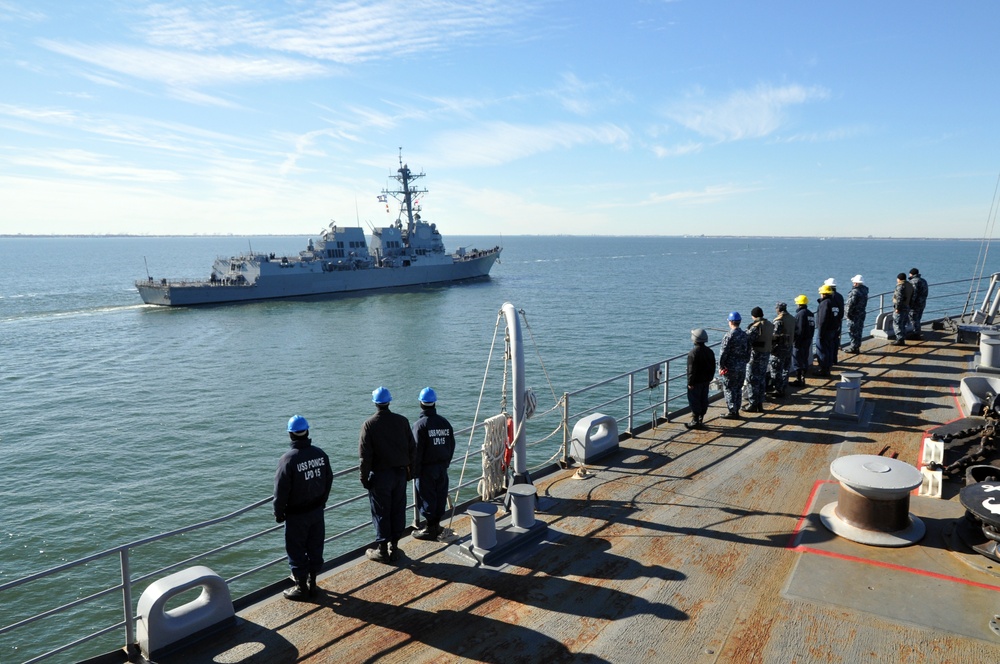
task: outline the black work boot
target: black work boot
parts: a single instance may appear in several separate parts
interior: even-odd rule
[[[382,542],[378,544],[377,548],[371,548],[367,549],[366,554],[367,558],[375,562],[388,563],[390,559],[388,549],[387,543]]]
[[[309,590],[305,577],[295,577],[295,585],[287,589],[283,593],[284,597],[291,600],[305,600],[309,595]]]
[[[393,540],[389,547],[388,560],[391,562],[396,562],[399,558],[401,551],[399,547],[398,540]]]
[[[433,522],[428,518],[424,528],[413,532],[412,537],[418,540],[432,540],[436,539],[436,535],[434,533]]]
[[[316,597],[318,593],[317,576],[316,572],[310,572],[308,580],[308,588],[310,597]]]

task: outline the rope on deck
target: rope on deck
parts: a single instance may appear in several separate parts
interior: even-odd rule
[[[482,470],[483,474],[478,486],[479,495],[482,500],[488,501],[500,495],[505,487],[506,472],[503,466],[504,453],[507,446],[507,416],[502,413],[486,419],[483,425],[485,429],[484,442],[482,446]]]

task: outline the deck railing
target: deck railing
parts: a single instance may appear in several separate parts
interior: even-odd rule
[[[686,391],[686,353],[677,355],[563,394],[564,448],[569,449],[571,428],[569,424],[596,412],[614,416],[622,432],[630,433],[665,419],[669,419],[687,408]],[[971,278],[932,284],[922,320],[923,325],[948,317],[956,319],[978,307],[975,298],[979,297],[980,278]],[[865,324],[867,330],[874,329],[878,316],[883,313],[891,313],[893,290],[869,295]],[[663,378],[654,386],[649,379],[659,370]],[[709,398],[715,399],[720,392],[714,382]],[[845,323],[839,344],[845,345],[847,325]],[[991,277],[987,276],[981,280],[988,284]]]
[[[133,659],[138,656],[135,628],[137,590],[175,570],[211,560],[225,567],[236,565],[240,568],[225,579],[232,587],[286,562],[279,531],[284,527],[270,522],[270,496],[221,517],[128,543],[33,574],[0,585],[0,606],[32,606],[35,612],[0,628],[0,638],[13,634],[43,634],[49,630],[38,629],[48,618],[63,619],[86,612],[88,620],[114,612],[120,619],[110,618],[87,634],[41,652],[31,652],[43,638],[21,638],[18,649],[27,655],[25,662],[39,662],[70,651],[79,653],[84,646],[100,645],[103,653],[124,645],[123,653]],[[556,461],[568,462],[573,423],[596,412],[614,417],[623,433],[628,436],[673,417],[686,409],[686,353],[666,358],[564,394],[556,407],[533,418],[528,425],[528,436],[542,435],[529,445],[528,459],[531,472],[542,474],[557,467]],[[170,544],[215,527],[240,531],[237,522],[250,514],[257,525],[264,519],[272,526],[241,535],[219,546],[211,546],[220,538],[204,535],[204,551],[141,574],[133,574],[134,559],[149,549]],[[342,558],[359,553],[358,547],[368,539],[363,532],[370,527],[366,506],[367,493],[362,492],[326,506],[326,512],[338,515],[327,522],[345,523],[344,515],[353,510],[353,516],[342,530],[325,539]],[[977,279],[968,279],[934,284],[924,314],[927,322],[965,314]],[[82,596],[40,611],[37,606],[52,595],[51,589],[68,586],[67,577],[80,587]],[[866,324],[871,329],[878,315],[891,306],[891,291],[870,296]],[[477,476],[452,488],[457,509],[479,498],[473,488],[481,479]],[[114,575],[114,580],[97,589],[90,589],[98,572],[93,566],[106,566],[100,573]],[[482,424],[456,431],[456,439],[471,438],[483,428]],[[358,465],[335,472],[333,479],[359,473]],[[464,463],[478,464],[479,448],[467,453]],[[96,641],[117,632],[117,645]],[[257,583],[257,587],[276,582],[283,576],[273,572],[266,583]],[[257,547],[251,554],[233,554],[240,548]],[[117,609],[103,604],[115,596]],[[452,469],[463,467],[463,459],[454,460]],[[268,510],[265,518],[259,510]]]

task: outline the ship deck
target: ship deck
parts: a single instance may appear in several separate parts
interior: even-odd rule
[[[924,431],[959,417],[958,379],[967,372],[974,348],[955,345],[937,331],[924,334],[928,340],[898,348],[878,339],[867,341],[860,356],[841,355],[840,369],[864,371],[866,408],[859,420],[830,418],[837,379],[811,378],[786,399],[740,421],[722,420],[721,401],[710,406],[706,430],[690,431],[675,419],[622,442],[620,451],[590,467],[595,476],[578,481],[570,469],[536,480],[545,537],[512,552],[493,567],[477,564],[456,553],[457,546],[404,539],[402,561],[391,566],[358,559],[322,575],[320,597],[302,604],[273,596],[240,612],[238,624],[157,662],[519,662],[1000,662],[1000,638],[988,626],[1000,608],[1000,578],[988,560],[957,547],[951,530],[964,513],[952,486],[942,499],[912,496],[909,510],[925,522],[928,534],[916,546],[900,548],[869,547],[836,537],[820,524],[818,510],[838,494],[828,467],[835,458],[851,454],[877,454],[887,446],[904,461],[917,466]],[[452,525],[459,537],[469,535],[469,520],[459,515]]]

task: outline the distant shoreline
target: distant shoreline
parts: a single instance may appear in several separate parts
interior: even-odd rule
[[[652,235],[645,234],[627,235],[597,235],[583,234],[579,235],[559,234],[525,234],[523,235],[508,235],[504,237],[543,237],[642,238],[715,239],[758,239],[781,240],[814,240],[818,241],[833,240],[902,240],[925,241],[981,241],[985,238],[959,237],[918,237],[896,236],[784,236],[762,235]],[[150,239],[167,238],[239,238],[252,237],[256,238],[281,237],[312,237],[307,233],[286,233],[282,234],[222,234],[176,235],[110,234],[0,234],[0,239],[16,239],[99,238],[103,239],[122,238]],[[473,237],[494,238],[498,235],[467,235],[459,233],[454,235],[461,237]]]

